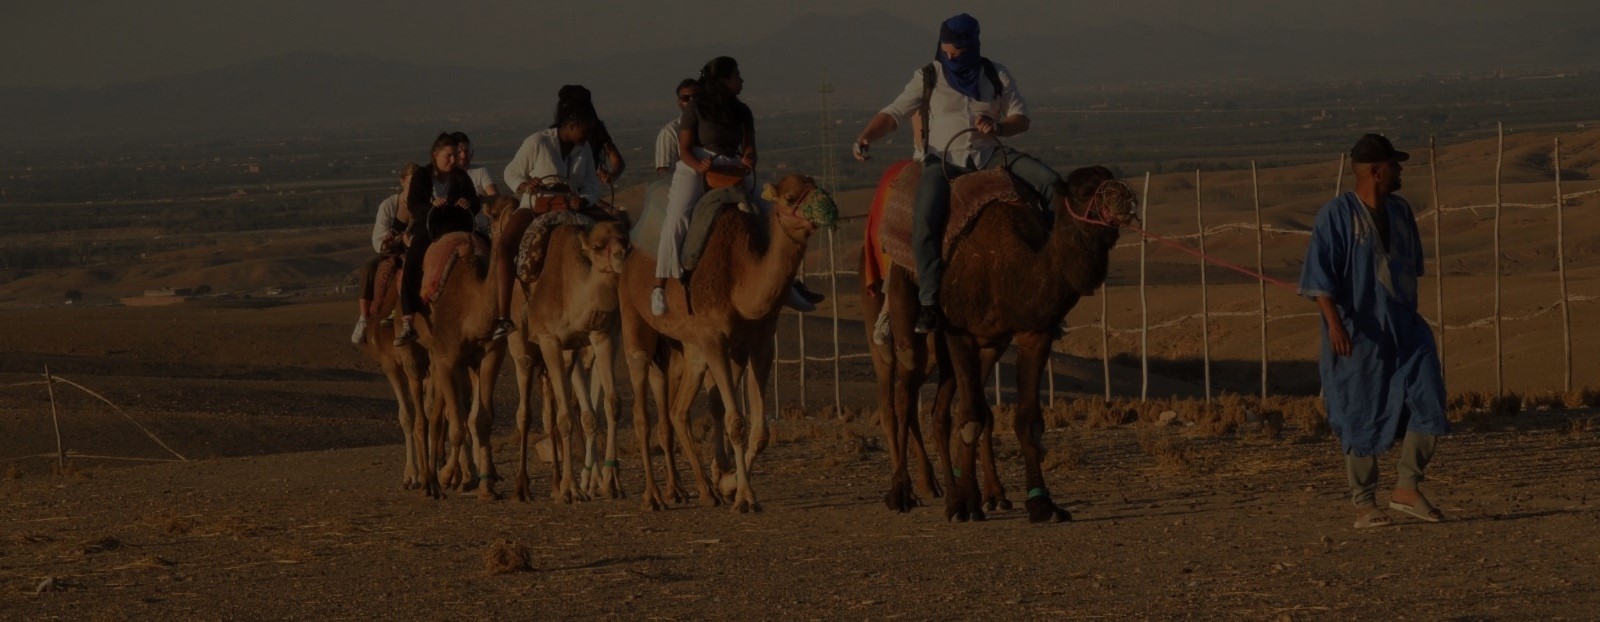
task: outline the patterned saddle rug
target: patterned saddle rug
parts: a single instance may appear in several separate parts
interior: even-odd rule
[[[448,282],[452,272],[458,264],[457,259],[471,258],[480,266],[485,265],[488,257],[489,244],[482,238],[472,233],[458,231],[449,233],[435,241],[428,249],[425,256],[421,297],[425,303],[433,304]]]
[[[962,175],[953,182],[951,188],[950,212],[942,242],[942,257],[948,261],[956,244],[968,231],[986,206],[996,203],[1007,203],[1023,206],[1028,204],[1018,190],[1017,183],[1008,171],[1002,168],[995,168]],[[911,237],[915,197],[924,166],[905,166],[899,173],[880,183],[880,191],[887,185],[887,199],[881,202],[882,224],[878,234],[884,253],[892,263],[915,273],[915,256],[911,243]],[[874,208],[881,207],[875,201]]]
[[[596,220],[577,211],[567,210],[557,210],[544,213],[530,223],[521,240],[515,260],[517,278],[525,283],[530,283],[537,279],[541,271],[547,252],[550,235],[558,226],[573,225],[589,228]]]

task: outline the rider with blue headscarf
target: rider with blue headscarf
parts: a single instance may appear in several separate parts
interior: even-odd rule
[[[918,112],[924,113],[924,169],[915,200],[911,243],[915,256],[920,306],[916,327],[918,333],[932,332],[938,322],[938,293],[944,267],[941,258],[941,246],[949,211],[950,181],[963,174],[996,166],[1009,159],[1012,173],[1034,187],[1050,206],[1061,199],[1062,181],[1052,169],[1036,159],[1008,152],[1010,158],[996,158],[999,145],[995,138],[1018,135],[1029,128],[1026,103],[1008,69],[981,56],[979,22],[965,12],[943,21],[933,63],[918,69],[897,99],[873,117],[858,137],[853,150],[858,160],[865,160],[870,143],[889,134]]]

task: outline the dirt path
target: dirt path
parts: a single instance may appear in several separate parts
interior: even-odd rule
[[[637,497],[559,507],[547,501],[482,503],[460,493],[438,503],[398,489],[398,447],[373,447],[0,478],[0,619],[317,619],[619,618],[632,619],[1023,619],[1130,618],[1271,619],[1473,619],[1590,618],[1600,607],[1600,502],[1595,501],[1600,433],[1570,427],[1562,414],[1524,414],[1518,430],[1478,431],[1443,442],[1427,489],[1454,521],[1431,526],[1397,516],[1398,527],[1355,532],[1333,443],[1187,438],[1171,430],[1184,457],[1158,460],[1142,451],[1134,430],[1051,432],[1046,445],[1067,455],[1081,449],[1081,464],[1056,458],[1049,476],[1057,500],[1071,506],[1078,520],[1066,525],[1029,525],[1021,511],[998,512],[982,524],[946,524],[939,505],[896,516],[881,506],[887,460],[867,423],[813,425],[808,439],[782,443],[764,456],[755,481],[767,511],[753,516],[687,506],[641,515]],[[490,575],[484,555],[498,541],[527,548],[532,570]],[[1019,461],[1008,438],[1001,451],[1018,506]],[[638,460],[625,459],[627,489],[638,492]],[[547,491],[543,467],[535,472],[536,490]],[[1392,482],[1393,460],[1384,461],[1385,482]]]

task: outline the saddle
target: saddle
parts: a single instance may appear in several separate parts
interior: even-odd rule
[[[535,214],[573,210],[578,209],[583,201],[565,184],[555,184],[541,189],[535,195],[532,208]]]
[[[568,210],[560,210],[542,214],[530,223],[519,244],[514,264],[517,278],[525,283],[530,283],[537,279],[547,253],[550,235],[557,227],[565,225],[574,225],[587,228],[596,223],[595,219],[578,211]]]
[[[421,291],[421,297],[425,303],[431,304],[435,302],[447,283],[457,263],[456,259],[468,259],[480,266],[487,266],[489,244],[482,238],[470,232],[451,232],[433,242],[426,252],[423,267],[423,281]]]
[[[1003,168],[995,168],[962,175],[952,183],[948,218],[941,245],[941,258],[948,262],[956,245],[969,230],[988,205],[1007,204],[1021,208],[1036,220],[1037,226],[1029,227],[1037,233],[1036,240],[1029,236],[1028,242],[1042,244],[1049,231],[1047,214],[1032,206],[1038,203],[1032,191]],[[884,253],[892,263],[915,273],[915,254],[911,242],[916,192],[924,166],[906,166],[897,173],[880,182],[880,193],[887,187],[887,198],[880,203],[875,201],[874,208],[883,210],[881,228],[877,231]]]
[[[712,167],[702,175],[704,185],[707,190],[714,190],[733,187],[740,185],[749,173],[749,169],[742,166],[724,165],[717,165]]]
[[[689,229],[680,248],[680,262],[685,272],[693,270],[704,252],[714,222],[726,205],[737,205],[739,210],[754,214],[758,209],[748,204],[747,196],[742,187],[735,185],[707,192],[691,210]],[[666,179],[652,183],[648,189],[644,210],[638,222],[630,233],[630,239],[653,241],[660,239],[668,195]],[[654,254],[654,247],[646,247],[647,252]]]

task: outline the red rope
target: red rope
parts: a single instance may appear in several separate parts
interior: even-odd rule
[[[1131,220],[1123,225],[1129,227],[1141,235],[1158,243],[1198,258],[1204,261],[1283,288],[1298,293],[1297,286],[1240,265],[1216,258],[1149,231],[1137,224],[1137,220]],[[1092,218],[1086,215],[1079,215],[1068,203],[1068,212],[1077,220],[1091,224],[1116,227],[1116,225],[1100,217]],[[1101,197],[1098,188],[1095,195],[1085,207],[1085,214],[1094,213],[1094,203]]]

